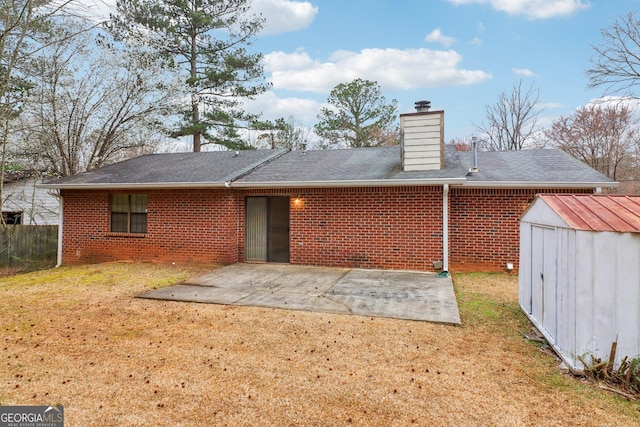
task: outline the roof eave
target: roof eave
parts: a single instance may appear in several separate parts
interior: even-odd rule
[[[143,183],[81,183],[59,184],[54,183],[46,184],[37,184],[36,187],[46,189],[75,190],[87,190],[110,189],[118,190],[135,189],[165,189],[210,188],[222,188],[229,187],[230,182],[220,181],[222,182],[189,182]]]
[[[448,178],[446,179],[389,179],[367,180],[345,180],[311,181],[276,181],[254,182],[232,182],[230,187],[237,188],[335,188],[358,187],[387,187],[410,186],[418,186],[441,185],[447,184],[452,185],[460,185],[465,182],[465,178]]]
[[[469,188],[586,188],[617,188],[621,184],[618,182],[559,182],[525,181],[466,181],[462,186]]]
[[[617,182],[534,182],[512,181],[469,181],[465,178],[435,178],[433,179],[387,179],[365,180],[333,180],[311,181],[273,181],[253,182],[231,181],[197,182],[137,183],[101,183],[37,184],[36,188],[67,190],[98,190],[102,189],[119,190],[144,189],[177,189],[200,188],[333,188],[360,187],[391,187],[404,186],[453,185],[459,185],[469,188],[600,188],[616,188],[621,184]]]

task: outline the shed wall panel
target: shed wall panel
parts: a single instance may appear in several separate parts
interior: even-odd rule
[[[540,326],[544,327],[544,285],[542,280],[544,265],[544,234],[545,228],[537,226],[532,226],[532,238],[531,245],[532,249],[531,290],[531,315],[540,320]]]
[[[576,313],[580,313],[580,316],[576,316],[576,347],[580,353],[574,356],[582,355],[584,351],[595,352],[597,344],[594,327],[594,321],[595,317],[593,296],[595,291],[594,286],[594,266],[591,260],[593,257],[593,233],[576,233],[576,260],[580,260],[579,268],[576,269],[576,283],[580,283],[580,288],[576,295]]]
[[[556,233],[554,228],[542,228],[543,234],[543,243],[542,258],[543,258],[541,282],[542,290],[542,324],[546,331],[553,337],[557,338],[557,331],[556,327],[557,321],[557,311],[558,307],[557,302],[558,296],[556,271],[556,256],[557,252],[556,243]]]
[[[618,251],[616,258],[616,270],[618,277],[619,288],[616,294],[616,304],[618,308],[616,312],[618,319],[618,352],[620,356],[634,357],[640,353],[640,302],[640,248],[640,235],[629,233],[624,233],[619,236],[619,240],[617,245]]]
[[[596,354],[608,355],[617,330],[616,313],[617,306],[616,301],[617,284],[616,283],[615,258],[617,254],[616,233],[602,232],[604,233],[583,232],[592,234],[594,244],[591,257],[594,267],[594,292],[593,296],[596,345]],[[601,254],[608,254],[604,258]]]
[[[563,344],[563,346],[569,354],[576,354],[576,349],[575,333],[576,327],[576,319],[575,315],[576,305],[576,267],[577,265],[575,255],[575,231],[565,228],[557,228],[558,246],[558,260],[557,281],[559,292],[557,329],[558,327],[558,342]]]
[[[521,243],[519,265],[519,303],[522,308],[527,314],[531,314],[531,256],[532,252],[531,235],[531,224],[523,222],[520,225],[520,239]]]

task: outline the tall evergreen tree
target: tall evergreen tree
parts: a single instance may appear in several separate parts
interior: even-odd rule
[[[270,87],[264,80],[261,54],[248,53],[247,48],[261,28],[263,18],[250,14],[250,0],[117,0],[117,15],[113,17],[111,28],[120,36],[136,43],[144,43],[160,54],[171,59],[184,70],[186,83],[189,87],[190,97],[188,104],[181,113],[182,119],[173,133],[174,137],[193,136],[193,151],[200,151],[202,145],[211,143],[220,144],[233,149],[246,147],[236,130],[244,123],[256,119],[242,110],[243,100],[252,98],[266,91]]]
[[[327,100],[330,107],[323,108],[318,116],[319,121],[314,127],[317,134],[327,142],[322,146],[343,146],[355,148],[397,144],[399,140],[399,131],[397,125],[397,101],[394,99],[388,104],[377,82],[357,78],[351,82],[338,84],[331,92]]]

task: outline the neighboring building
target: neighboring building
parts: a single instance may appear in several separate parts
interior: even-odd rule
[[[508,264],[518,268],[518,218],[537,193],[593,193],[618,184],[563,152],[555,150],[477,153],[477,166],[472,152],[456,152],[453,146],[444,146],[444,111],[423,111],[401,115],[403,145],[395,147],[308,151],[268,150],[147,155],[45,184],[41,187],[60,190],[64,207],[60,261],[67,264],[122,260],[186,262],[287,262],[293,264],[434,271],[439,269],[461,271],[477,270],[504,271]]]
[[[39,171],[17,171],[5,172],[2,193],[2,216],[5,224],[12,225],[22,224],[27,225],[56,225],[59,220],[59,204],[58,199],[52,190],[37,187],[42,182]]]
[[[578,358],[582,356],[585,363],[591,363],[591,356],[608,361],[612,343],[617,342],[615,366],[625,357],[636,358],[640,353],[640,196],[606,195],[584,195],[540,195],[522,216],[520,223],[520,243],[519,302],[522,309],[563,359],[572,369],[581,371],[584,367]]]

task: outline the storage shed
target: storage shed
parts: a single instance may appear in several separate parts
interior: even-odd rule
[[[625,356],[632,358],[640,355],[640,196],[618,195],[558,195],[538,195],[520,218],[520,246],[519,301],[521,308],[570,368],[580,372],[584,368],[578,357],[587,355],[586,361],[591,361],[590,355],[606,360],[609,356],[612,342],[617,341],[616,367]]]

